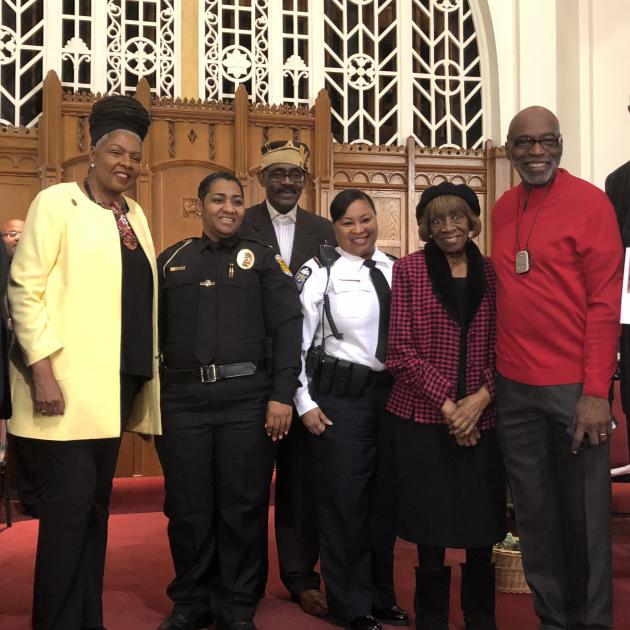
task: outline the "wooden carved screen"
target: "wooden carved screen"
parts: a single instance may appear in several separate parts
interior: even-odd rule
[[[480,195],[484,230],[480,236],[482,250],[489,251],[488,210],[498,195],[511,185],[513,176],[502,150],[487,142],[483,150],[429,149],[418,146],[412,138],[402,147],[334,143],[332,139],[330,99],[325,91],[320,92],[313,107],[267,106],[249,103],[244,87],[238,88],[234,102],[222,103],[194,100],[151,100],[148,83],[140,81],[135,95],[151,113],[152,124],[143,149],[143,167],[134,191],[129,193],[140,202],[147,216],[158,252],[180,239],[201,233],[201,223],[197,213],[196,189],[199,181],[210,172],[233,170],[244,185],[247,206],[261,201],[265,195],[257,180],[261,146],[266,140],[291,139],[307,142],[311,150],[310,177],[300,203],[305,208],[327,217],[330,201],[342,188],[357,187],[372,195],[377,207],[380,233],[379,246],[400,257],[419,247],[414,208],[423,189],[444,179],[468,184]],[[87,174],[89,145],[88,115],[96,95],[63,94],[58,77],[50,72],[45,81],[43,96],[44,110],[36,129],[0,127],[0,221],[25,216],[30,202],[39,190],[61,181],[81,180]],[[153,446],[135,436],[125,435],[117,472],[118,476],[161,474]]]

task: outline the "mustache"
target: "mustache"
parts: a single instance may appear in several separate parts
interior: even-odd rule
[[[283,192],[292,193],[296,193],[298,189],[294,186],[283,186],[282,188],[278,189],[278,193],[285,193]]]

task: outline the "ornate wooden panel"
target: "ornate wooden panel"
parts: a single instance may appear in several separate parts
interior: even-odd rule
[[[136,96],[150,111],[153,122],[143,148],[143,165],[135,190],[131,193],[145,209],[158,251],[178,240],[202,232],[197,212],[196,192],[199,181],[208,173],[227,169],[235,172],[243,183],[248,206],[265,198],[257,179],[261,145],[268,140],[291,139],[307,142],[311,149],[310,176],[300,205],[327,217],[331,199],[338,191],[352,187],[363,189],[374,198],[379,220],[379,246],[400,257],[419,247],[414,208],[424,188],[444,180],[468,183],[480,196],[484,229],[479,238],[482,250],[489,251],[488,211],[498,196],[515,181],[503,150],[487,142],[482,149],[425,148],[411,136],[403,146],[334,143],[332,134],[330,98],[322,89],[312,109],[302,105],[269,106],[250,102],[244,87],[240,85],[232,102],[155,98],[148,83],[143,80],[137,85]],[[63,181],[81,180],[87,171],[90,142],[87,120],[95,95],[64,93],[58,77],[51,71],[45,81],[43,91],[43,114],[35,128],[0,127],[0,221],[24,216],[33,197],[42,188]],[[153,447],[136,436],[125,435],[117,475],[160,474],[159,464]]]

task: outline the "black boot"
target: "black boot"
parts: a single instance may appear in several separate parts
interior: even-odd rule
[[[466,564],[461,565],[462,572],[461,589],[461,602],[466,630],[497,630],[495,618],[495,564],[490,564],[478,566]]]
[[[450,584],[451,570],[450,566],[438,568],[416,567],[416,589],[414,597],[415,618],[416,630],[448,630]]]

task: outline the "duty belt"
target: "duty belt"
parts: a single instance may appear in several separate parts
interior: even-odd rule
[[[248,361],[244,362],[219,365],[212,364],[190,369],[170,369],[163,365],[160,368],[160,376],[162,381],[170,383],[213,383],[220,380],[252,375],[256,373],[258,368],[257,362]]]
[[[394,379],[388,371],[375,372],[365,365],[354,363],[324,354],[312,377],[311,383],[314,393],[332,393],[338,396],[361,397],[367,387],[385,389],[391,388]]]

